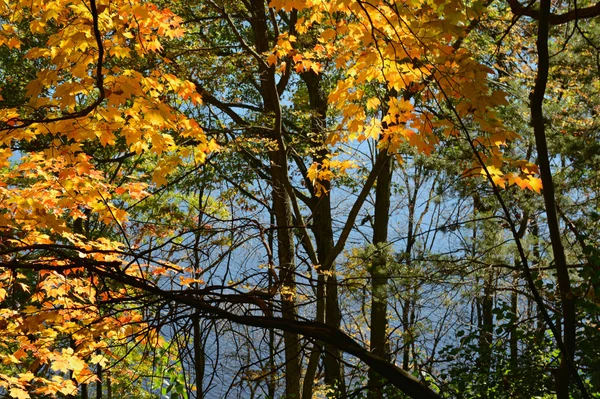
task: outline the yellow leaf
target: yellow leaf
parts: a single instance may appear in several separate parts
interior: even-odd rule
[[[25,372],[27,373],[20,373],[18,374],[19,378],[20,381],[29,382],[35,378],[35,376],[34,374],[30,372]]]
[[[377,97],[373,97],[367,100],[367,109],[374,110],[378,108],[380,104],[380,100]]]
[[[3,360],[3,364],[9,365],[10,364],[17,364],[21,363],[18,358],[17,358],[11,354],[9,354],[5,356]]]
[[[165,185],[168,182],[165,176],[166,172],[160,168],[156,168],[153,173],[152,176],[152,182],[158,187]]]
[[[89,362],[93,364],[101,364],[99,365],[104,366],[107,364],[107,360],[105,356],[102,354],[97,354],[91,357]]]
[[[536,193],[540,193],[541,189],[543,188],[541,179],[534,177],[530,177],[529,179],[530,189],[536,192]]]
[[[318,175],[319,164],[315,163],[313,163],[308,169],[306,174],[308,179],[312,181],[315,181]]]
[[[35,34],[38,33],[43,33],[45,29],[46,25],[43,21],[37,20],[35,20],[31,22],[30,27],[31,32]]]
[[[277,62],[277,55],[273,53],[267,57],[267,64],[270,65],[275,65]]]
[[[9,392],[9,393],[12,398],[21,399],[26,399],[30,398],[30,396],[25,390],[18,388],[11,388]]]
[[[59,357],[52,362],[51,369],[55,371],[65,372],[65,373],[69,371],[69,363],[67,359],[60,357]]]
[[[505,188],[506,184],[506,180],[502,177],[498,176],[492,176],[492,179],[493,181],[498,187]]]
[[[125,47],[118,46],[114,46],[114,47],[109,48],[108,53],[113,56],[121,59],[130,57],[130,49]]]

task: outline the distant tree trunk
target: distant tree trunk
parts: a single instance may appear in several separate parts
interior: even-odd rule
[[[310,71],[300,74],[307,87],[311,112],[311,142],[313,150],[313,162],[322,163],[327,159],[330,153],[325,143],[327,136],[326,128],[327,96],[323,86],[322,75]],[[318,269],[317,292],[317,321],[322,321],[334,328],[340,328],[341,316],[338,299],[338,286],[334,262],[326,270],[322,267]],[[322,263],[327,259],[334,245],[332,221],[331,198],[329,194],[317,197],[313,189],[311,207],[313,218],[312,229],[315,239],[318,260]],[[341,352],[330,344],[324,346],[324,380],[326,384],[336,387],[336,394],[341,398],[346,397],[346,393],[343,368],[340,361]],[[313,382],[317,368],[318,356],[323,349],[322,345],[317,343],[313,349],[305,377],[303,398],[308,399],[312,397]],[[329,182],[322,182],[328,192],[330,188]]]
[[[417,360],[418,359],[416,354],[417,352],[414,334],[414,327],[416,323],[416,310],[417,302],[416,304],[418,290],[418,286],[414,285],[412,292],[412,296],[410,304],[411,304],[410,321],[409,337],[412,354],[413,366],[413,370],[419,370]]]
[[[287,158],[283,141],[278,139],[278,149],[269,152],[271,164],[272,192],[273,206],[276,222],[278,258],[279,264],[279,278],[283,288],[282,297],[282,318],[296,320],[295,296],[296,291],[295,272],[295,254],[294,239],[292,227],[293,221],[290,199],[286,191],[287,173]],[[300,379],[301,375],[300,362],[300,343],[298,334],[284,332],[286,383],[286,399],[300,399]],[[281,133],[281,124],[274,130]]]
[[[516,272],[513,276],[513,284],[512,284],[515,289],[511,294],[511,311],[510,334],[510,367],[512,372],[516,372],[518,367],[518,336],[517,332],[518,302],[518,295],[516,291],[518,280],[518,275]]]
[[[203,380],[205,369],[205,361],[204,344],[202,340],[200,324],[200,319],[198,315],[194,315],[192,319],[193,327],[193,348],[194,358],[193,360],[195,376],[196,398],[201,399],[203,398]]]
[[[96,399],[102,399],[102,384],[103,374],[103,370],[102,366],[98,363],[97,369],[97,373],[98,379],[96,383]]]
[[[549,63],[549,20],[551,5],[550,0],[540,0],[537,45],[538,57],[537,74],[534,89],[530,97],[531,117],[531,122],[534,131],[540,174],[543,186],[543,195],[553,257],[556,270],[558,289],[561,301],[562,321],[562,333],[558,339],[564,344],[561,350],[561,362],[555,378],[557,399],[569,399],[569,387],[572,373],[575,371],[573,366],[574,354],[576,346],[576,296],[572,291],[570,281],[557,213],[555,194],[546,137],[543,109],[544,98],[548,79]],[[585,388],[581,387],[583,395]]]
[[[269,369],[268,394],[269,399],[275,399],[276,383],[276,377],[275,375],[276,371],[275,356],[276,352],[275,343],[275,332],[273,328],[269,328],[269,356],[268,363]],[[273,231],[271,228],[268,232],[269,260],[269,267],[273,267],[272,251],[274,247],[274,240]],[[271,292],[274,283],[273,280],[273,274],[269,271],[268,278],[268,292]],[[270,215],[270,225],[275,225],[274,215],[272,212]],[[273,306],[272,302],[269,302],[269,313],[273,314]]]
[[[483,294],[480,300],[481,304],[481,317],[480,324],[479,347],[479,357],[478,362],[480,373],[487,379],[489,376],[491,367],[492,351],[493,331],[494,283],[494,277],[492,272],[489,272],[485,277],[484,281]]]
[[[259,62],[260,90],[267,115],[272,117],[272,128],[264,132],[271,141],[277,146],[269,151],[269,155],[273,210],[275,217],[277,241],[277,253],[279,265],[279,278],[284,290],[281,295],[282,305],[282,317],[286,319],[295,320],[297,316],[295,302],[296,285],[295,278],[295,251],[293,229],[293,217],[290,197],[287,190],[289,186],[287,151],[283,133],[282,114],[275,68]],[[288,332],[284,332],[286,399],[300,399],[300,385],[301,377],[300,358],[301,348],[298,334]],[[252,0],[246,3],[250,12],[249,21],[253,31],[256,50],[259,54],[263,54],[270,50],[270,37],[271,33],[268,28],[267,5],[264,0]]]
[[[402,306],[402,324],[404,327],[404,336],[407,337],[411,324],[411,302],[409,298],[410,293],[407,293],[407,298]],[[410,346],[408,341],[406,338],[403,340],[402,357],[402,367],[404,370],[408,370],[410,366]]]
[[[404,283],[404,289],[406,294],[403,300],[403,307],[402,322],[404,330],[403,351],[403,360],[402,364],[404,370],[409,370],[410,366],[410,359],[411,351],[414,355],[414,334],[416,299],[418,291],[418,285],[410,279]],[[416,241],[415,234],[420,225],[422,218],[417,218],[416,214],[417,200],[422,182],[420,172],[417,172],[414,177],[414,185],[412,191],[408,190],[410,185],[408,176],[405,173],[405,184],[408,194],[408,210],[407,221],[406,244],[403,256],[401,260],[404,264],[409,274],[412,269],[412,252]]]
[[[388,259],[384,246],[388,239],[388,231],[392,173],[392,159],[388,154],[381,170],[378,175],[376,189],[373,242],[375,250],[371,265],[372,293],[370,323],[371,321],[371,353],[384,359],[388,357],[386,352],[387,338],[387,314],[389,270]],[[383,398],[383,379],[373,369],[369,369],[368,376],[368,398],[373,399]],[[387,151],[385,148],[380,151]]]
[[[478,356],[477,363],[480,375],[484,377],[487,384],[490,375],[492,355],[493,327],[494,287],[495,289],[493,270],[486,270],[483,279],[483,290],[477,299],[479,336],[478,339]],[[485,206],[478,194],[473,195],[473,205],[474,213],[477,214],[486,210]],[[472,234],[472,239],[473,245],[472,252],[474,256],[477,252],[476,243],[482,239],[481,235],[485,236],[485,234],[478,234],[478,225],[474,223]],[[483,390],[482,397],[487,398],[487,390]]]

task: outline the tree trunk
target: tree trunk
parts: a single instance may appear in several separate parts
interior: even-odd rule
[[[548,79],[549,61],[549,51],[548,46],[549,28],[550,0],[541,0],[538,28],[537,48],[538,52],[538,65],[535,85],[531,97],[531,118],[534,131],[538,161],[543,188],[543,195],[555,267],[556,267],[558,287],[561,301],[562,321],[562,337],[557,337],[563,344],[561,350],[561,362],[555,378],[557,399],[569,399],[569,387],[571,376],[575,371],[573,363],[576,341],[576,317],[575,296],[572,291],[570,281],[557,213],[555,195],[546,138],[543,111],[543,102]],[[585,396],[585,388],[581,387],[583,392]]]
[[[273,208],[276,220],[278,257],[279,265],[279,278],[282,285],[282,315],[284,319],[296,320],[295,295],[296,291],[295,274],[295,253],[292,227],[293,223],[290,199],[286,192],[287,170],[287,160],[284,147],[280,141],[278,149],[269,153],[271,164],[272,192]],[[294,333],[284,332],[285,357],[286,399],[300,399],[300,344],[298,335]]]
[[[97,369],[98,369],[97,373],[98,377],[98,379],[96,383],[96,399],[102,399],[102,385],[103,373],[103,369],[101,365],[98,365]]]
[[[516,272],[513,277],[513,286],[516,290],[511,293],[511,311],[510,334],[510,368],[513,373],[517,371],[518,365],[518,338],[517,331],[518,295],[516,289],[518,286],[518,275]]]
[[[314,150],[313,161],[317,163],[322,163],[327,159],[330,153],[325,143],[327,136],[326,128],[327,96],[322,83],[322,76],[311,71],[300,74],[307,87],[311,112],[311,143]],[[341,316],[339,308],[337,278],[335,274],[335,262],[330,265],[318,269],[319,274],[317,282],[317,321],[324,321],[328,325],[334,328],[340,328]],[[334,245],[331,210],[331,198],[329,193],[317,197],[313,189],[311,209],[313,216],[313,225],[312,229],[315,239],[317,256],[321,265],[329,256]],[[324,379],[326,384],[336,387],[336,396],[342,398],[346,397],[346,393],[343,369],[340,362],[341,352],[331,345],[327,344],[324,348]],[[304,384],[303,398],[308,399],[312,397],[313,380],[317,369],[318,355],[323,349],[321,344],[315,344],[308,366]],[[329,182],[322,182],[326,190],[330,190]]]
[[[276,144],[276,148],[269,152],[273,210],[275,217],[277,240],[277,253],[279,265],[279,278],[282,285],[282,315],[283,319],[296,320],[297,316],[295,302],[296,286],[295,277],[296,268],[295,263],[295,251],[293,231],[293,219],[290,199],[287,189],[289,185],[287,155],[282,126],[282,118],[280,101],[275,70],[275,66],[268,66],[263,62],[259,62],[260,86],[260,92],[263,98],[265,110],[272,119],[272,125],[270,130],[265,133]],[[298,334],[288,332],[284,332],[285,374],[286,386],[285,393],[287,399],[300,399],[300,380],[301,376],[300,359],[301,348]],[[253,30],[256,50],[258,54],[263,54],[270,50],[270,35],[266,12],[267,6],[263,0],[253,0],[247,4],[251,8],[249,21]]]
[[[389,275],[389,266],[387,260],[387,252],[384,247],[387,241],[389,217],[392,171],[392,158],[386,155],[386,159],[377,179],[375,206],[373,241],[375,252],[372,262],[371,276],[372,280],[371,322],[371,353],[386,360],[387,326],[388,283]],[[381,377],[370,367],[368,374],[368,398],[379,399],[383,397],[383,382]]]
[[[200,319],[198,315],[195,315],[192,320],[193,324],[193,347],[194,359],[193,359],[195,375],[196,397],[198,399],[203,399],[203,380],[205,369],[205,362],[204,345],[202,341],[200,323]]]
[[[406,337],[411,325],[411,302],[409,298],[410,293],[407,293],[407,297],[402,306],[402,324],[404,328],[404,337]],[[403,352],[402,361],[402,367],[404,370],[408,370],[410,366],[410,346],[408,340],[404,338],[403,343],[402,354]]]
[[[485,276],[483,294],[481,301],[481,317],[480,324],[479,347],[479,356],[478,363],[480,372],[486,381],[489,379],[492,356],[493,324],[493,307],[494,303],[493,292],[494,285],[492,272],[490,272]],[[487,397],[486,393],[483,397]]]
[[[108,371],[106,374],[107,393],[107,399],[112,399],[112,388],[110,374]]]
[[[269,355],[268,364],[269,368],[268,395],[268,399],[275,399],[276,383],[276,367],[275,358],[276,354],[275,333],[274,328],[269,328]],[[273,267],[272,251],[274,247],[273,231],[271,228],[268,233],[269,258],[268,262],[269,268]],[[269,271],[268,278],[268,292],[271,292],[274,283],[273,280],[273,274]],[[275,223],[273,212],[270,215],[270,225],[274,225]],[[269,302],[269,314],[273,315],[273,306],[272,302]]]

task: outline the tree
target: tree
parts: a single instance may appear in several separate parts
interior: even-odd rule
[[[517,358],[536,352],[536,368],[551,367],[557,354],[541,355],[557,348],[560,358],[553,390],[561,399],[575,393],[570,384],[575,381],[580,397],[588,397],[586,383],[597,389],[597,361],[582,352],[578,332],[594,330],[593,300],[578,299],[597,287],[596,235],[582,221],[594,217],[591,209],[581,218],[554,189],[553,159],[573,159],[582,173],[592,174],[592,165],[553,148],[542,107],[546,94],[569,93],[564,83],[546,90],[550,70],[548,44],[554,45],[551,25],[572,24],[585,44],[594,42],[579,24],[598,15],[597,5],[553,14],[548,1],[528,8],[513,0],[506,3],[321,1],[179,1],[165,4],[63,0],[55,2],[7,2],[2,6],[1,67],[4,77],[0,114],[3,211],[1,221],[0,326],[7,336],[0,379],[1,390],[12,397],[112,395],[118,384],[110,382],[121,361],[134,361],[143,346],[140,368],[151,356],[159,359],[140,386],[146,388],[156,373],[170,378],[149,391],[201,397],[209,390],[222,352],[208,350],[204,342],[232,342],[239,367],[228,392],[237,384],[272,397],[309,398],[322,386],[337,398],[358,395],[366,387],[369,397],[382,397],[388,383],[412,398],[452,396],[455,387],[491,397],[504,370],[514,371]],[[351,312],[340,302],[353,279],[342,274],[349,253],[360,247],[365,230],[373,238],[369,274],[356,274],[365,287],[361,301],[370,303],[370,338],[362,338],[360,325],[349,324]],[[498,15],[510,7],[516,29],[533,29],[518,19],[524,15],[537,20],[537,68],[529,68],[535,55],[516,42],[513,55],[495,60],[490,38],[499,30],[505,43],[511,43]],[[520,67],[529,71],[517,76],[522,83],[537,80],[529,103],[534,135],[515,134],[513,116],[523,111],[524,98],[499,90]],[[442,344],[448,354],[476,354],[478,360],[465,380],[450,359],[443,370],[435,367]],[[417,348],[418,315],[428,301],[445,312],[436,313],[436,327],[421,329],[423,348]],[[400,222],[391,211],[395,184],[406,192],[408,211]],[[462,322],[460,311],[471,303],[480,311],[470,313],[477,328],[467,332],[448,325]],[[542,323],[518,324],[525,297]],[[407,224],[404,249],[395,244],[389,231],[397,223]],[[510,334],[510,367],[495,346],[503,334]],[[437,196],[455,210],[447,218],[439,211],[428,217]],[[571,192],[598,198],[594,191],[568,181]],[[587,267],[575,276],[569,259],[580,259]],[[466,277],[478,284],[476,291],[459,288]],[[402,339],[391,341],[389,331],[402,328]],[[456,289],[456,305],[440,298]],[[534,220],[542,208],[534,198],[544,199],[544,220]],[[455,330],[455,342],[441,338],[441,332]],[[369,196],[376,193],[371,227]],[[552,252],[539,248],[547,234]],[[558,296],[549,291],[549,280],[556,281]],[[565,230],[580,247],[564,242]],[[351,361],[350,355],[362,360],[369,371]],[[266,334],[254,344],[250,334]],[[595,145],[597,136],[586,134],[587,141]],[[536,259],[537,274],[528,266]],[[543,266],[557,273],[543,275]],[[571,51],[569,38],[562,51]],[[512,296],[501,294],[510,285]]]

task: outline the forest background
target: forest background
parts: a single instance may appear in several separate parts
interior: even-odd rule
[[[155,2],[136,0],[6,0],[0,3],[0,267],[0,395],[15,398],[326,398],[600,398],[599,130],[600,6],[586,1],[450,0],[363,1],[359,0],[218,0]]]

